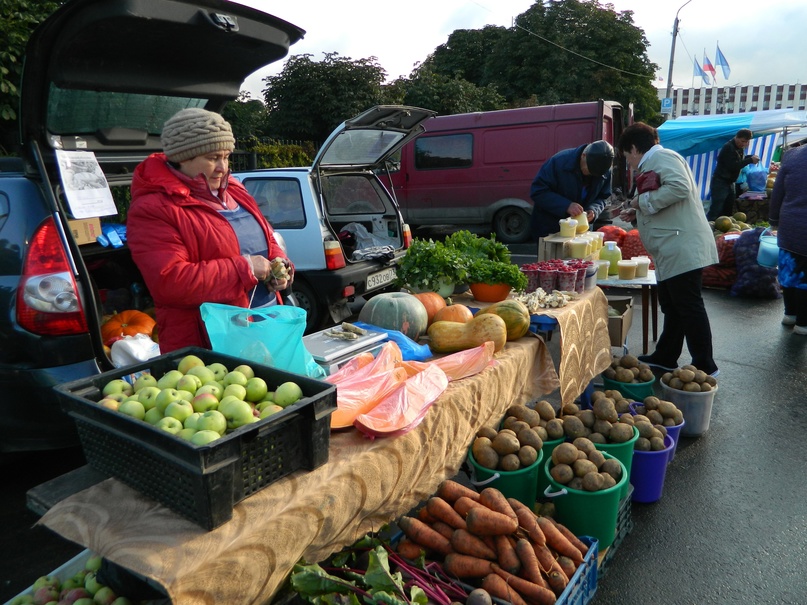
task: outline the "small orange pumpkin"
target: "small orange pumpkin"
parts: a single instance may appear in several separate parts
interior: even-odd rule
[[[413,295],[423,304],[426,309],[428,318],[428,326],[434,321],[435,314],[442,309],[446,307],[445,299],[436,292],[421,292]]]
[[[455,322],[466,323],[473,318],[473,314],[470,309],[470,308],[465,305],[457,303],[445,307],[437,312],[434,318],[434,321],[451,321]]]
[[[124,336],[134,336],[138,334],[145,334],[150,337],[156,324],[155,320],[147,314],[137,310],[125,310],[109,318],[101,327],[103,343],[108,345]]]

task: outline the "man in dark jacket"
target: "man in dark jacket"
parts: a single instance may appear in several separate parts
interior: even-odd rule
[[[735,184],[743,167],[749,164],[759,162],[759,157],[755,155],[745,155],[744,150],[748,147],[753,135],[752,131],[748,129],[740,129],[737,134],[722,147],[717,158],[717,163],[711,181],[711,205],[707,214],[708,220],[714,220],[720,216],[731,216],[734,212],[735,197],[736,195]]]
[[[586,212],[588,222],[592,223],[604,209],[611,194],[611,171],[614,155],[613,147],[605,141],[600,140],[587,145],[561,151],[549,158],[542,166],[531,185],[530,196],[534,203],[531,219],[531,230],[536,243],[540,237],[559,232],[559,220]]]

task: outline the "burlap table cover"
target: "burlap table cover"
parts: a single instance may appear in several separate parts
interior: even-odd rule
[[[558,389],[559,383],[552,359],[542,339],[532,335],[508,344],[495,358],[495,363],[477,375],[451,383],[416,428],[399,437],[370,440],[353,429],[331,435],[329,463],[313,471],[292,474],[234,506],[233,519],[210,533],[112,478],[59,502],[42,517],[40,524],[163,586],[174,604],[268,604],[297,561],[317,562],[400,516],[435,492],[441,481],[457,474],[476,431],[483,425],[496,425],[510,404],[529,401]]]

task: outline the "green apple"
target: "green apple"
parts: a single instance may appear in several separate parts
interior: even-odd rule
[[[84,587],[91,595],[95,595],[96,593],[103,585],[97,580],[96,576],[96,572],[89,571],[85,578]]]
[[[191,403],[183,400],[176,400],[170,403],[169,403],[165,410],[164,415],[166,417],[171,417],[176,419],[181,424],[195,411]]]
[[[227,426],[227,421],[225,416],[219,410],[211,410],[202,414],[196,424],[197,431],[208,430],[212,430],[222,435],[226,432]]]
[[[246,385],[248,379],[246,375],[240,371],[233,370],[224,376],[223,382],[225,387],[233,384],[237,384],[242,386]]]
[[[179,396],[179,398],[183,400],[191,403],[195,395],[195,392],[193,393],[189,391],[185,390],[178,390]]]
[[[157,386],[162,389],[172,388],[175,389],[178,381],[184,374],[178,370],[170,370],[163,375],[157,382]]]
[[[202,359],[195,355],[187,355],[181,359],[178,365],[177,369],[185,375],[192,367],[199,366],[206,366]]]
[[[195,366],[190,368],[186,374],[187,375],[192,375],[197,376],[200,380],[202,384],[215,381],[216,380],[214,372],[205,366]]]
[[[260,414],[259,418],[262,419],[267,417],[278,412],[283,411],[284,408],[268,401],[267,404],[260,408]]]
[[[50,603],[54,603],[58,601],[60,592],[57,586],[42,586],[34,591],[33,598],[34,604],[39,605],[43,604],[46,605]]]
[[[245,386],[246,390],[246,400],[252,402],[259,402],[265,397],[268,392],[268,387],[266,381],[259,377],[254,377],[249,378]]]
[[[73,602],[73,605],[96,605],[94,600],[92,598],[86,597],[82,597]]]
[[[214,381],[205,383],[196,391],[195,396],[204,393],[210,393],[214,395],[218,402],[223,396],[224,388],[217,382]]]
[[[74,577],[71,577],[64,580],[61,585],[61,591],[60,596],[71,590],[78,588],[83,590],[83,582]]]
[[[200,430],[195,433],[191,438],[191,443],[198,446],[207,444],[222,437],[218,432],[210,430]]]
[[[177,433],[177,436],[186,441],[191,441],[191,437],[198,431],[194,428],[190,428],[186,427],[181,430]]]
[[[196,394],[192,401],[192,407],[195,412],[204,412],[213,409],[217,409],[220,401],[211,393],[207,392],[207,393]]]
[[[107,396],[98,401],[98,405],[104,407],[113,411],[117,411],[119,407],[121,402],[117,400]]]
[[[102,586],[95,594],[93,597],[94,602],[98,605],[110,605],[118,597],[111,588],[107,586]]]
[[[224,377],[229,371],[227,367],[223,364],[218,362],[213,362],[215,363],[208,364],[207,368],[213,371],[216,381],[222,381]]]
[[[256,419],[253,413],[253,408],[248,402],[241,400],[233,400],[221,411],[227,421],[227,428],[231,430],[235,429],[247,424],[254,422]]]
[[[161,390],[155,399],[155,407],[160,410],[161,414],[163,414],[167,405],[173,401],[179,400],[183,399],[180,393],[176,388],[166,388]]]
[[[245,375],[247,379],[251,378],[255,376],[254,371],[252,367],[246,364],[241,364],[233,369],[233,371],[237,371]]]
[[[111,605],[133,605],[132,601],[126,597],[122,596],[119,597],[113,601]]]
[[[146,411],[144,406],[139,400],[127,400],[120,404],[117,412],[130,416],[139,420],[144,420]]]
[[[198,376],[190,374],[185,374],[177,383],[176,389],[180,391],[186,391],[190,393],[195,395],[198,388],[202,386],[202,383]]]
[[[292,381],[287,381],[278,386],[274,393],[274,402],[278,405],[285,408],[301,399],[303,395],[302,391],[298,384]]]
[[[45,587],[54,587],[58,588],[60,584],[59,578],[55,575],[45,575],[37,578],[33,583],[32,588],[34,591],[40,588]]]
[[[159,429],[175,435],[179,433],[184,428],[181,421],[176,418],[170,416],[166,416],[159,420],[154,426]]]
[[[157,386],[146,386],[137,392],[139,401],[143,404],[146,411],[156,406],[156,400],[162,391]]]
[[[98,571],[101,567],[103,562],[103,558],[101,555],[93,554],[85,561],[84,569],[88,571]]]
[[[33,594],[26,594],[22,595],[19,595],[15,597],[6,604],[8,605],[33,605],[34,601]]]
[[[222,395],[222,399],[229,396],[234,396],[240,399],[246,399],[247,390],[245,386],[240,384],[228,384],[224,389]]]
[[[145,412],[144,421],[154,426],[163,416],[163,412],[156,406]]]
[[[143,388],[148,386],[153,387],[157,387],[157,378],[150,374],[141,374],[135,381],[133,386],[134,392],[138,392]]]
[[[202,414],[198,412],[194,412],[187,418],[183,422],[183,426],[186,428],[193,428],[194,430],[198,430],[197,423]]]
[[[119,402],[122,402],[131,396],[135,396],[135,394],[128,395],[122,392],[114,393],[102,396],[106,399],[112,399]]]
[[[228,395],[223,397],[219,404],[217,410],[224,413],[224,411],[231,403],[239,401],[243,401],[243,400],[233,395]]]
[[[123,393],[130,396],[134,391],[133,386],[128,382],[122,379],[113,379],[104,386],[102,392],[103,395],[109,395],[115,393]]]

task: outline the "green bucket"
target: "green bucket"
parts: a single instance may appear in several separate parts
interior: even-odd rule
[[[652,380],[646,382],[632,383],[627,383],[618,381],[602,376],[603,386],[603,390],[614,390],[618,391],[625,397],[642,402],[647,397],[654,395],[655,376]]]
[[[639,436],[638,428],[633,427],[633,438],[623,443],[595,443],[595,448],[620,460],[629,476],[631,471],[635,443]],[[626,482],[620,495],[620,499],[628,496],[629,483]]]
[[[623,470],[621,479],[614,487],[594,492],[572,489],[555,481],[549,473],[553,461],[550,459],[545,462],[545,471],[550,483],[543,494],[547,497],[553,499],[556,508],[558,520],[577,536],[590,536],[598,539],[600,548],[604,549],[612,544],[616,536],[616,532],[621,494],[625,485],[629,485],[629,475],[620,460]],[[604,452],[606,459],[615,457]]]
[[[480,489],[487,487],[493,487],[497,489],[508,498],[513,498],[532,508],[537,499],[538,479],[542,471],[543,450],[539,452],[536,462],[529,466],[515,471],[507,471],[485,468],[478,464],[469,448],[468,459],[472,467],[473,475],[471,479],[474,486]]]
[[[542,449],[542,456],[543,460],[550,460],[554,449],[560,444],[565,441],[565,436],[557,439],[544,441]],[[537,491],[538,497],[541,497],[549,483],[548,477],[543,464],[538,475],[538,484]]]

